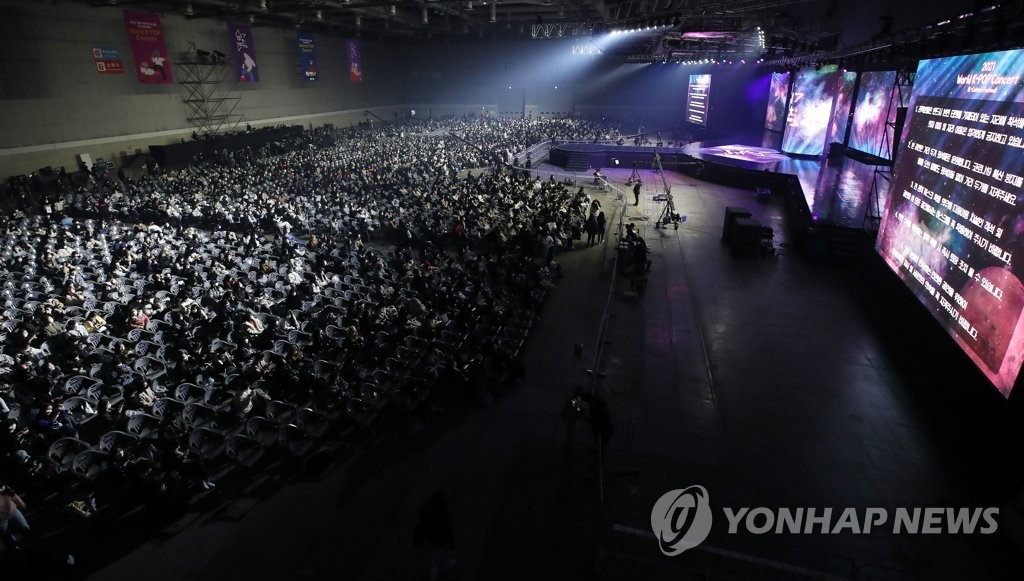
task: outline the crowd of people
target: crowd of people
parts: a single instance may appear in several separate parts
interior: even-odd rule
[[[29,526],[25,511],[43,504],[82,517],[129,502],[186,496],[216,487],[215,476],[223,466],[258,469],[266,456],[304,457],[330,436],[371,425],[383,413],[396,410],[413,416],[427,398],[472,397],[486,384],[524,377],[519,351],[560,271],[553,256],[598,219],[594,203],[584,191],[552,178],[545,180],[503,165],[530,145],[553,137],[582,139],[606,128],[580,119],[514,120],[451,118],[344,131],[325,142],[322,131],[281,148],[237,151],[134,179],[105,178],[62,193],[46,212],[20,211],[0,219],[3,309],[0,351],[0,485],[0,542],[16,548]]]

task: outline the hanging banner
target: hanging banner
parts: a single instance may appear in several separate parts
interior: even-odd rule
[[[318,65],[314,39],[311,33],[298,32],[298,70],[301,77],[308,81],[315,81],[318,77]]]
[[[234,53],[234,58],[236,78],[239,82],[259,82],[259,75],[256,60],[255,48],[251,26],[244,24],[227,23],[230,44]]]
[[[363,74],[361,66],[361,53],[359,41],[354,39],[349,39],[346,41],[350,74],[350,80],[356,82],[361,82],[363,79]]]
[[[132,52],[138,80],[142,83],[149,84],[158,84],[173,83],[172,71],[159,14],[138,11],[124,10],[124,19],[129,38],[129,44]]]
[[[94,58],[96,71],[101,74],[121,74],[124,72],[120,50],[114,48],[104,47],[93,47],[92,52]]]

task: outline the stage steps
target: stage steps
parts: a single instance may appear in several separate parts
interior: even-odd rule
[[[829,247],[829,258],[834,262],[848,263],[857,262],[870,248],[871,239],[867,232],[862,229],[837,227],[833,229]]]
[[[825,261],[837,264],[853,264],[859,262],[864,256],[870,252],[874,238],[872,234],[863,229],[834,226],[819,226],[808,230],[807,258],[817,261]]]
[[[590,153],[588,152],[568,151],[568,160],[565,167],[568,171],[577,172],[585,171],[590,169]]]

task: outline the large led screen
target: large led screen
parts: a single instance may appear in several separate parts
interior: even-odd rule
[[[790,72],[776,73],[773,72],[771,78],[768,103],[766,116],[765,129],[773,131],[782,131],[785,121],[785,116],[789,87]]]
[[[1024,354],[1024,260],[1013,261],[1024,245],[1024,214],[1019,207],[1024,180],[1024,93],[1024,51],[1015,50],[920,61],[904,128],[903,147],[894,169],[894,176],[877,241],[877,249],[886,262],[948,331],[961,348],[1003,395],[1009,396],[1019,372]]]
[[[830,127],[831,142],[840,143],[845,143],[845,139],[848,125],[855,83],[857,76],[857,72],[842,72],[841,82],[834,109],[831,129]]]
[[[896,76],[895,71],[871,71],[862,74],[859,90],[855,104],[849,142],[850,148],[890,160],[895,149],[893,126],[899,104],[895,90]]]
[[[706,126],[708,115],[709,96],[711,84],[711,74],[690,74],[689,79],[687,98],[687,121],[702,126]]]
[[[823,153],[832,115],[833,106],[838,89],[838,75],[834,67],[829,69],[803,69],[798,72],[793,84],[781,149],[787,153],[805,155],[819,155]]]

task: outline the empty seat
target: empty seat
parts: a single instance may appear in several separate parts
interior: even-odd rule
[[[146,438],[152,435],[154,436],[158,433],[161,423],[161,419],[157,416],[144,413],[140,413],[130,417],[128,422],[127,429],[129,433],[140,438]]]
[[[98,448],[100,451],[109,452],[117,448],[125,448],[130,446],[136,442],[138,438],[136,435],[121,431],[111,431],[100,437]]]
[[[225,438],[221,433],[207,428],[197,428],[189,435],[188,442],[189,448],[207,460],[213,460],[220,456],[225,450]]]
[[[245,432],[247,436],[259,442],[264,446],[268,446],[278,441],[278,424],[264,417],[255,416],[248,419],[245,426]]]
[[[91,449],[89,444],[76,438],[69,437],[65,437],[57,440],[50,445],[48,452],[47,457],[58,465],[61,470],[70,470],[76,456],[83,451]]]
[[[101,473],[104,469],[109,456],[106,452],[89,449],[81,452],[75,456],[72,465],[72,471],[77,475],[89,479],[93,479]]]
[[[279,442],[283,449],[294,456],[299,457],[304,457],[314,448],[315,442],[312,436],[304,430],[293,424],[287,424],[280,427],[279,434]]]
[[[257,440],[251,437],[239,434],[235,434],[225,439],[225,453],[227,457],[244,466],[251,467],[257,464],[264,457],[264,446]]]

